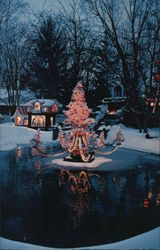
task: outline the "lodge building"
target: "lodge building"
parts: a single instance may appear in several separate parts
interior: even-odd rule
[[[16,126],[25,126],[33,128],[40,128],[46,130],[49,128],[54,126],[56,120],[56,116],[62,112],[62,106],[57,100],[53,99],[54,100],[46,99],[36,99],[38,100],[33,100],[26,103],[22,105],[17,107],[15,113],[12,117],[12,119]]]

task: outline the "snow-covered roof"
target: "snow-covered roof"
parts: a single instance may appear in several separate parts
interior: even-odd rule
[[[55,104],[60,108],[62,108],[62,105],[55,99],[37,99],[35,98],[35,94],[30,90],[28,89],[24,89],[26,90],[22,90],[21,93],[19,100],[19,106],[31,106],[37,101],[38,101],[44,106],[51,107]],[[8,94],[6,89],[1,88],[0,91],[0,105],[4,106],[8,105]]]
[[[28,116],[27,112],[26,112],[21,109],[19,111],[19,108],[17,108],[14,114],[11,118],[12,119],[18,116],[19,116],[24,119],[24,118],[28,118]]]
[[[102,125],[96,130],[100,130],[99,131],[106,129],[104,130],[110,130],[111,126],[107,125],[109,126],[103,125]]]
[[[40,102],[41,104],[41,105],[49,107],[51,107],[55,104],[60,108],[63,106],[55,99],[33,99],[35,100],[31,100],[23,104],[22,106],[30,106],[34,105],[35,102]]]
[[[35,103],[36,102],[40,102],[43,108],[44,107],[52,107],[55,103],[58,107],[58,109],[62,109],[62,105],[55,99],[33,99],[35,100],[31,100],[23,104],[22,104],[18,107],[17,108],[13,116],[11,117],[13,118],[18,115],[23,116],[23,117],[28,116],[27,111],[27,107],[31,107],[35,108],[33,107]],[[32,108],[32,113],[41,113],[41,110],[33,109]]]
[[[125,96],[121,97],[114,97],[104,98],[102,101],[103,104],[112,103],[119,102],[123,102],[127,99],[126,98]]]

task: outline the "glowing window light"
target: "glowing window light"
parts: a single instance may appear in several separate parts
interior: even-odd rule
[[[21,125],[21,118],[22,117],[18,116],[16,118],[16,125]]]
[[[54,121],[52,116],[51,118],[50,116],[50,122],[52,127],[53,125],[53,121]]]
[[[24,125],[27,126],[28,124],[28,119],[26,117],[24,120]]]
[[[57,112],[58,110],[58,108],[56,104],[54,104],[52,108],[52,112]]]
[[[31,125],[34,127],[44,127],[46,122],[46,117],[43,115],[32,115],[31,121]]]
[[[43,111],[44,109],[44,112],[47,112],[47,107],[44,107]]]
[[[19,148],[16,150],[16,154],[18,158],[21,158],[22,156],[22,150],[23,149]]]
[[[41,104],[40,106],[40,102],[35,102],[34,107],[36,110],[40,110]]]

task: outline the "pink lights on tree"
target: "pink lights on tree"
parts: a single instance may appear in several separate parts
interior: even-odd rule
[[[114,141],[118,144],[122,144],[120,143],[124,141],[124,137],[120,128],[121,127],[118,127],[117,131],[114,137]]]
[[[67,117],[67,118],[65,121],[65,123],[72,126],[72,129],[81,130],[86,130],[90,124],[94,123],[95,121],[94,119],[90,118],[89,117],[91,111],[88,107],[85,101],[85,94],[83,88],[82,82],[79,82],[74,89],[73,92],[71,99],[71,101],[68,106],[68,111],[66,111],[64,112]]]
[[[101,148],[105,146],[105,139],[104,132],[101,133],[99,139],[93,130],[92,132],[89,128],[89,124],[90,125],[96,122],[93,118],[89,118],[91,110],[89,109],[85,100],[85,95],[82,82],[78,82],[76,86],[73,91],[72,98],[71,96],[71,101],[68,106],[68,110],[63,113],[67,116],[64,123],[71,126],[71,130],[66,132],[60,130],[58,138],[62,147],[63,148],[70,153],[70,157],[63,158],[66,160],[71,161],[76,161],[91,162],[94,158],[94,154],[96,149]],[[124,139],[122,135],[120,129],[116,135],[114,139],[118,142],[115,149],[111,151],[105,154],[110,154],[115,151],[120,143]]]
[[[78,82],[76,86],[73,91],[72,98],[71,96],[71,101],[68,106],[68,110],[64,112],[67,118],[64,122],[65,124],[69,125],[73,128],[70,132],[66,132],[60,131],[59,136],[59,140],[63,148],[68,151],[71,155],[71,159],[78,161],[82,161],[87,162],[91,161],[93,158],[94,153],[95,143],[96,136],[94,132],[89,131],[89,125],[95,122],[95,120],[89,117],[91,111],[88,107],[86,102],[85,101],[85,95],[82,82]]]

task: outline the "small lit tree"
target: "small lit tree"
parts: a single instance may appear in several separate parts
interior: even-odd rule
[[[124,141],[124,137],[120,128],[120,126],[119,126],[116,133],[114,137],[114,142],[118,143],[116,144],[122,144],[120,143]]]

